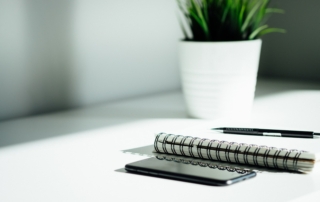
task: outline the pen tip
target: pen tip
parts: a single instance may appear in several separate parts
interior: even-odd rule
[[[223,128],[213,128],[210,130],[223,130]]]

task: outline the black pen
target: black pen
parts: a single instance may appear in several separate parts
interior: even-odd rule
[[[320,136],[320,133],[316,133],[311,131],[304,131],[284,130],[268,129],[248,128],[240,128],[226,127],[222,127],[220,128],[212,128],[212,130],[220,131],[224,133],[233,134],[248,135],[261,136],[265,136],[284,137],[305,138],[313,138],[316,136]]]

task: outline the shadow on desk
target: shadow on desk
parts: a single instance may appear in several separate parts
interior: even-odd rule
[[[166,93],[137,98],[115,102],[69,111],[36,116],[1,122],[0,125],[0,147],[4,147],[12,145],[44,139],[54,137],[69,135],[73,133],[122,124],[128,123],[145,119],[188,119],[181,91]],[[259,80],[257,84],[256,97],[256,101],[263,101],[263,107],[270,102],[269,99],[264,99],[274,95],[292,91],[296,89],[301,90],[305,89],[320,90],[320,85],[305,83],[288,82],[263,80]],[[276,110],[283,110],[287,103],[280,103],[277,105],[279,109],[269,110],[271,114]],[[258,114],[264,109],[256,109]],[[278,116],[276,117],[285,118]],[[312,101],[316,102],[317,100]]]
[[[182,95],[174,91],[174,93],[159,94],[159,95],[132,99],[84,108],[80,109],[42,115],[1,122],[0,125],[0,147],[10,146],[11,145],[34,141],[43,139],[68,135],[74,133],[123,124],[146,119],[186,119],[187,117],[184,107]]]

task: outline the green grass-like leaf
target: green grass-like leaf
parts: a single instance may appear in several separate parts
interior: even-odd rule
[[[191,30],[192,35],[191,39],[186,33],[186,29],[179,19],[182,30],[185,36],[185,40],[202,41],[225,41],[248,40],[256,39],[266,34],[277,32],[284,33],[285,30],[278,28],[272,28],[265,24],[269,16],[273,14],[281,14],[285,12],[282,9],[269,7],[271,0],[177,0],[180,10],[186,19],[188,30]]]

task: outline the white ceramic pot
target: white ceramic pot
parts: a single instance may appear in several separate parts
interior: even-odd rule
[[[211,119],[250,119],[251,111],[253,103],[257,75],[262,41],[259,38],[258,40],[225,42],[203,42],[181,41],[179,46],[180,62],[180,67],[183,90],[189,116],[196,118]]]

